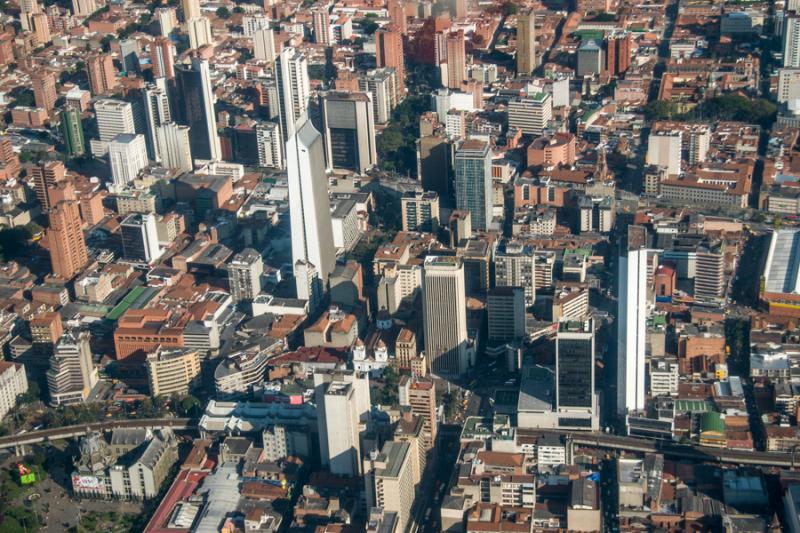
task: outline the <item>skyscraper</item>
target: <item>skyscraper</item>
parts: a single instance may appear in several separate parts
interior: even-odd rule
[[[312,9],[312,17],[315,43],[324,45],[325,46],[331,46],[333,43],[333,34],[330,21],[330,14],[326,5]]]
[[[31,75],[31,82],[34,95],[35,105],[48,111],[52,111],[55,106],[56,99],[57,99],[55,75],[50,72],[45,71],[35,73]]]
[[[411,511],[414,500],[415,491],[413,475],[411,446],[408,442],[394,441],[386,441],[380,453],[376,450],[370,452],[369,457],[364,459],[364,469],[365,494],[368,509],[377,508],[397,513],[398,519],[397,531],[404,531],[411,518]]]
[[[428,256],[424,264],[422,289],[425,348],[432,372],[440,376],[458,376],[467,370],[469,363],[467,341],[466,302],[464,279],[464,266],[461,258],[448,256]]]
[[[116,71],[111,54],[96,54],[89,57],[86,62],[88,76],[91,91],[93,95],[97,95],[109,93],[115,89],[117,85]]]
[[[611,75],[619,75],[627,71],[630,65],[631,57],[631,47],[632,39],[630,33],[622,35],[619,34],[610,36],[607,41],[605,70]]]
[[[310,89],[306,56],[293,47],[285,47],[278,57],[275,69],[278,93],[279,107],[279,117],[283,138],[288,141],[295,133],[299,117],[306,114]]]
[[[405,4],[403,0],[389,0],[388,5],[389,16],[392,22],[402,34],[407,34],[407,21]]]
[[[146,126],[145,133],[147,147],[150,158],[157,162],[161,162],[161,156],[158,145],[156,133],[158,127],[172,121],[172,115],[169,100],[169,96],[166,78],[157,78],[155,83],[148,83],[141,92],[143,100],[142,113],[144,116]]]
[[[392,67],[396,69],[397,77],[397,89],[398,99],[402,98],[405,92],[405,69],[403,48],[402,33],[394,24],[390,24],[380,29],[375,32],[376,60],[377,67]]]
[[[123,255],[126,260],[148,263],[152,263],[160,257],[161,251],[159,246],[155,216],[151,214],[131,213],[121,222],[120,227],[122,239]]]
[[[62,163],[58,161],[52,161],[35,165],[29,170],[33,180],[36,197],[40,204],[43,212],[52,207],[55,202],[51,202],[51,196],[48,192],[66,179],[66,169]]]
[[[529,76],[536,67],[535,15],[532,10],[528,13],[518,15],[517,22],[516,49],[517,74],[520,76]]]
[[[125,133],[134,134],[135,130],[133,107],[130,102],[112,99],[102,99],[94,102],[95,113],[99,138],[91,140],[92,153],[96,156],[104,156],[107,152],[107,146],[110,141],[119,134]]]
[[[166,37],[158,36],[150,43],[150,55],[154,78],[159,78],[174,79],[175,75],[174,66],[174,58],[176,54],[176,50],[172,40]]]
[[[321,135],[314,127],[310,120],[306,120],[286,144],[293,265],[300,261],[310,262],[316,268],[323,285],[327,285],[328,277],[335,267],[335,252],[333,244],[333,232],[325,169],[323,140]]]
[[[41,7],[37,0],[20,0],[19,4],[20,12],[20,20],[21,26],[24,31],[34,31],[34,24],[32,18],[34,14],[41,13],[42,11]]]
[[[647,305],[648,279],[648,270],[647,229],[641,226],[629,226],[627,242],[619,261],[618,285],[619,289],[618,307],[617,402],[617,409],[620,414],[645,409],[645,360]]]
[[[88,254],[81,226],[82,226],[78,202],[73,199],[60,202],[51,209],[48,214],[49,224],[46,235],[54,275],[67,280],[72,279],[88,263]]]
[[[373,108],[370,97],[364,93],[349,93],[336,92],[325,95],[322,100],[327,169],[348,170],[359,173],[367,171],[377,164]]]
[[[566,321],[559,323],[556,346],[556,404],[559,420],[559,427],[596,430],[598,425],[598,417],[595,387],[595,341],[594,322],[591,317],[581,321]]]
[[[72,0],[73,15],[77,16],[81,16],[83,17],[91,15],[95,11],[97,10],[97,4],[95,0]]]
[[[178,106],[178,123],[190,127],[189,135],[192,155],[197,159],[217,161],[222,159],[219,137],[217,133],[216,120],[214,109],[215,99],[211,83],[208,61],[197,58],[192,58],[191,65],[181,65],[176,67],[177,92],[180,96]]]
[[[50,360],[50,367],[46,373],[50,403],[54,406],[75,404],[84,402],[99,380],[98,372],[93,363],[90,345],[90,334],[87,330],[80,332],[66,332],[59,340],[55,347],[54,352]]]
[[[60,113],[61,129],[64,140],[67,156],[74,157],[85,155],[86,150],[81,119],[81,114],[79,110],[66,108]]]
[[[463,30],[449,33],[446,38],[447,76],[447,87],[456,90],[460,90],[466,76],[466,60],[465,39]]]
[[[270,62],[275,61],[275,52],[274,33],[272,29],[268,28],[262,28],[254,32],[253,36],[254,48],[254,58]]]
[[[535,280],[535,261],[533,248],[520,241],[504,241],[498,244],[494,254],[495,286],[500,287],[505,286],[520,287],[524,289],[526,308],[534,305],[536,295]]]
[[[229,289],[234,302],[247,301],[252,301],[258,295],[261,290],[261,276],[263,272],[263,260],[260,254],[255,250],[251,248],[246,248],[236,255],[227,266],[228,270]]]
[[[491,151],[487,142],[475,139],[471,139],[463,142],[456,152],[454,165],[455,169],[455,181],[456,205],[458,209],[469,211],[471,216],[471,227],[473,231],[487,229],[492,219],[492,198]]]
[[[210,21],[205,16],[198,16],[200,17],[188,19],[187,24],[191,50],[195,50],[201,47],[213,43],[213,36]]]
[[[783,37],[783,67],[800,67],[800,15],[792,14],[785,17],[785,25]]]
[[[175,169],[180,173],[191,171],[193,167],[189,136],[189,127],[179,125],[173,122],[169,122],[156,128],[156,135],[158,151],[160,158],[161,165],[165,168]]]
[[[283,156],[283,145],[280,128],[280,124],[273,122],[261,122],[256,125],[256,139],[258,154],[258,164],[262,167],[282,169],[285,168]]]
[[[183,10],[184,20],[189,20],[193,18],[197,18],[202,16],[202,13],[199,0],[182,0],[182,6]]]
[[[399,94],[397,79],[397,72],[392,66],[383,68],[370,70],[358,78],[359,90],[366,93],[370,94],[373,107],[373,114],[375,122],[379,124],[384,124],[390,120],[393,109],[397,106]]]
[[[420,416],[423,420],[423,440],[427,451],[434,447],[438,430],[436,395],[436,389],[433,381],[429,379],[410,376],[401,376],[398,387],[399,391],[398,397],[400,405],[410,407],[413,414]]]
[[[148,164],[146,145],[145,140],[143,135],[130,134],[119,134],[109,143],[108,148],[109,161],[114,185],[118,188],[122,188],[128,186]]]

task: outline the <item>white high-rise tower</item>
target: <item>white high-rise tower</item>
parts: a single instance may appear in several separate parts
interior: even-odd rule
[[[310,90],[307,60],[304,54],[291,46],[283,49],[278,57],[275,69],[278,87],[279,106],[280,110],[279,115],[283,138],[288,139],[293,135],[299,123],[299,118],[306,114]]]

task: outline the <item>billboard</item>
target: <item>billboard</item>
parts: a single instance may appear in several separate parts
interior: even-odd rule
[[[102,484],[98,477],[74,474],[72,476],[72,483],[73,489],[77,492],[97,491],[98,493],[102,488]]]

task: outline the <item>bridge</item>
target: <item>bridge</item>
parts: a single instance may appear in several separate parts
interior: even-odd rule
[[[25,454],[25,446],[51,441],[80,437],[92,432],[103,432],[121,428],[139,428],[158,429],[169,428],[177,430],[193,430],[197,428],[198,419],[182,418],[159,418],[151,419],[113,420],[53,428],[20,433],[10,436],[0,437],[0,449],[14,448],[16,455],[21,456]]]

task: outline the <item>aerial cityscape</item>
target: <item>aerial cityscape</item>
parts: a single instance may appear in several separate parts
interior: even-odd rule
[[[0,533],[269,533],[800,532],[800,95],[800,0],[0,0]]]

